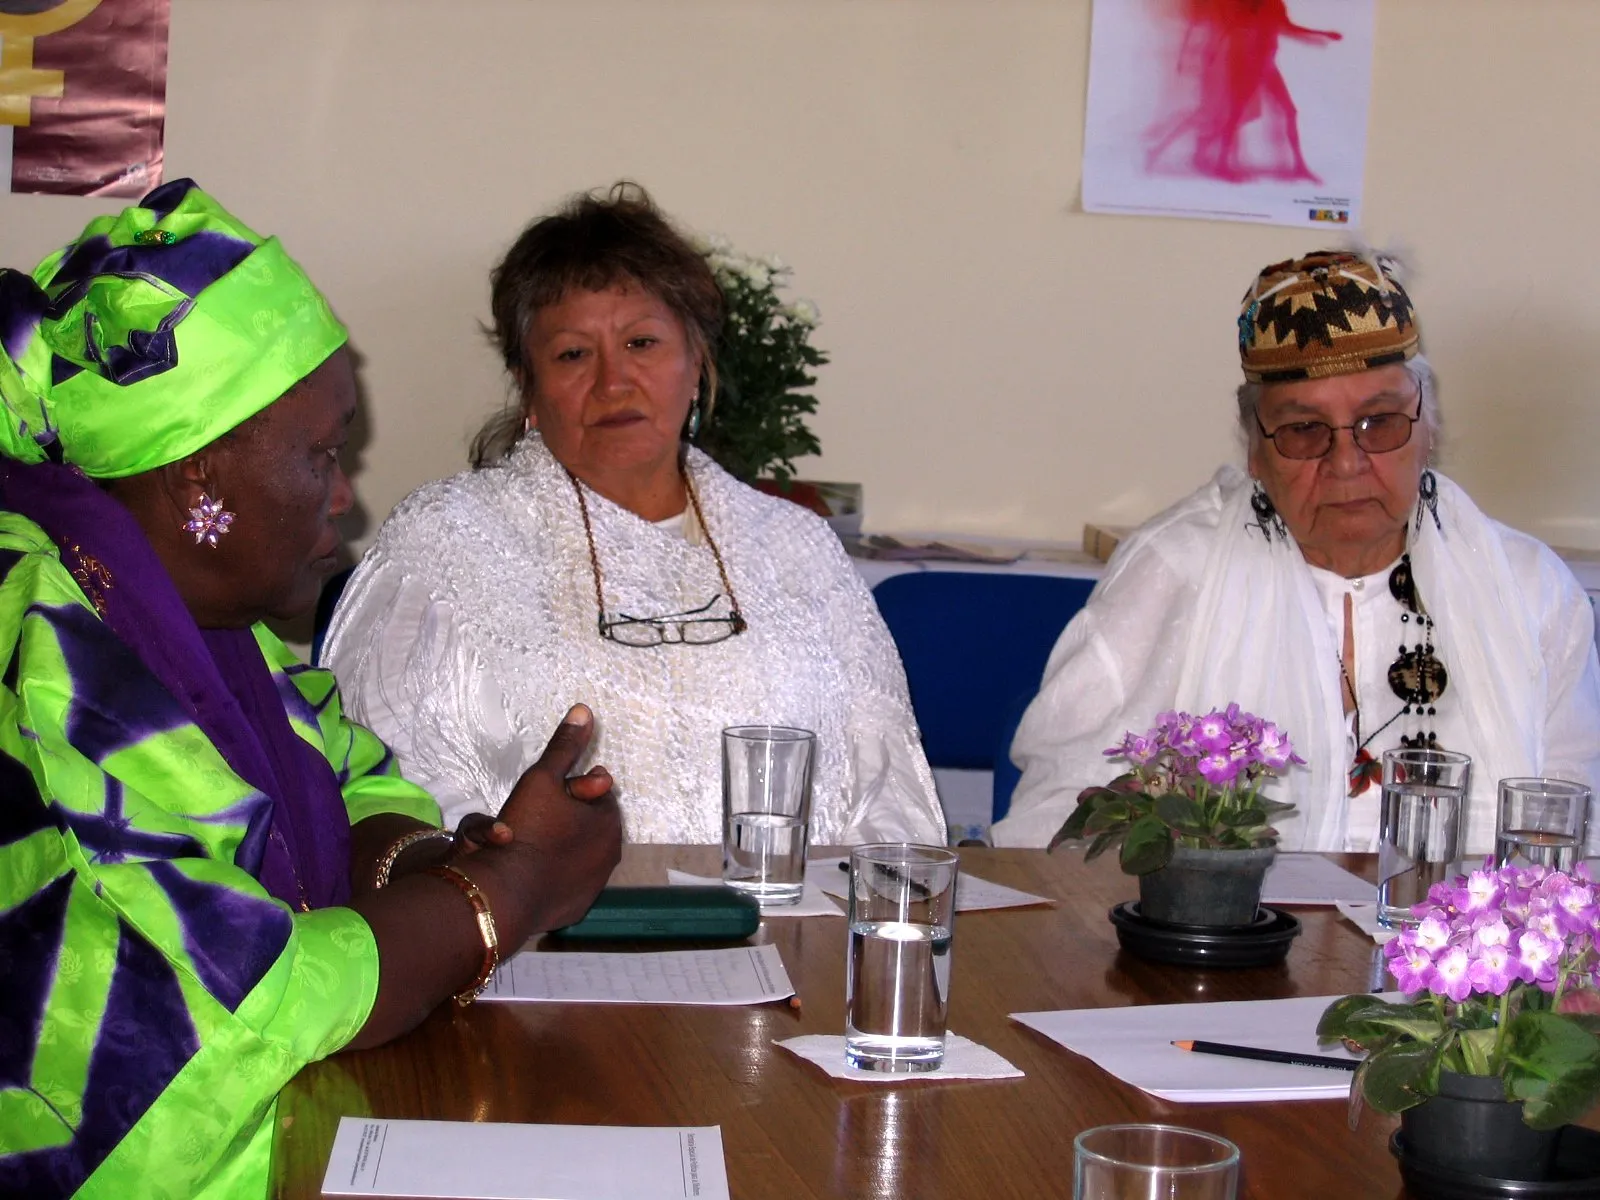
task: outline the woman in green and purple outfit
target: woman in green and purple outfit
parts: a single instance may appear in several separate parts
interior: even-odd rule
[[[309,609],[339,550],[333,522],[353,501],[337,459],[357,401],[345,330],[276,239],[261,239],[186,179],[166,185],[118,216],[100,218],[31,274],[0,270],[0,974],[0,1195],[264,1195],[276,1093],[304,1065],[348,1045],[375,1045],[409,1030],[449,995],[469,1002],[504,950],[582,913],[616,862],[621,831],[606,772],[566,778],[592,728],[589,710],[576,706],[498,816],[448,834],[431,797],[399,776],[383,744],[343,718],[332,676],[303,666],[260,622]]]

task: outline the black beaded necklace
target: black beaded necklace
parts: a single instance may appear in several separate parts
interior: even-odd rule
[[[1433,640],[1434,620],[1422,605],[1416,591],[1410,557],[1407,552],[1391,573],[1389,583],[1391,595],[1407,609],[1402,614],[1402,638],[1397,657],[1389,668],[1388,678],[1391,689],[1403,702],[1402,714],[1430,718],[1436,715],[1436,702],[1448,686],[1448,672],[1436,655]],[[1401,744],[1408,748],[1438,748],[1437,736],[1429,720],[1413,736],[1402,735]],[[1413,648],[1405,644],[1405,628],[1415,617],[1419,639]]]
[[[1407,610],[1402,613],[1402,639],[1396,660],[1389,667],[1387,677],[1391,689],[1402,702],[1402,708],[1363,738],[1359,698],[1341,653],[1339,660],[1342,682],[1351,700],[1357,749],[1349,772],[1349,793],[1353,798],[1381,778],[1381,765],[1368,748],[1375,738],[1402,717],[1415,715],[1425,720],[1436,715],[1436,702],[1448,687],[1448,672],[1435,653],[1433,638],[1434,622],[1417,597],[1409,554],[1404,554],[1389,576],[1390,594]],[[1401,734],[1400,743],[1405,748],[1438,748],[1437,736],[1429,721],[1414,734]],[[1405,630],[1415,616],[1420,639],[1413,648],[1405,645]]]

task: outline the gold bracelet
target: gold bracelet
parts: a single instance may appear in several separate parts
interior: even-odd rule
[[[377,864],[374,876],[374,889],[381,889],[389,883],[392,870],[400,855],[407,849],[423,841],[440,840],[455,841],[454,834],[447,830],[427,828],[411,831],[397,838],[389,847]]]
[[[447,880],[459,889],[472,905],[484,947],[484,959],[479,975],[467,989],[455,996],[456,1003],[464,1007],[471,1004],[485,989],[499,964],[499,946],[496,926],[488,903],[480,889],[466,874],[455,867],[446,864],[427,868],[425,873]]]

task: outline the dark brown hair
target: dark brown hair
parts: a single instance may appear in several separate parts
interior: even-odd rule
[[[603,194],[584,193],[574,196],[553,213],[528,225],[490,274],[492,326],[487,329],[508,372],[526,387],[532,384],[523,344],[536,312],[577,291],[600,292],[621,285],[634,284],[662,301],[682,322],[691,347],[702,358],[701,405],[708,412],[716,393],[715,344],[723,319],[723,295],[704,257],[667,221],[641,186],[621,180]],[[524,430],[521,394],[477,432],[469,456],[473,467],[489,466],[507,455]]]

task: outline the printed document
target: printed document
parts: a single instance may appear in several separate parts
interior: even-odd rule
[[[551,952],[526,950],[511,956],[498,967],[479,1000],[712,1005],[748,1005],[777,1000],[795,994],[776,945],[748,945],[730,948],[663,952]]]
[[[446,1197],[467,1200],[729,1200],[720,1127],[621,1127],[397,1120],[345,1116],[340,1122],[322,1189],[326,1196]]]

